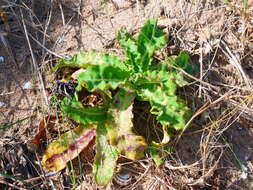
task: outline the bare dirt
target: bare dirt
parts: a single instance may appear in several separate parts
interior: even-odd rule
[[[0,55],[6,60],[0,65],[0,188],[5,189],[65,189],[71,189],[71,181],[65,171],[52,177],[46,176],[39,163],[40,155],[28,147],[27,142],[33,138],[36,133],[39,122],[48,112],[54,78],[51,68],[59,58],[67,57],[81,51],[96,50],[122,55],[117,45],[116,37],[118,30],[124,28],[135,34],[147,19],[158,18],[158,24],[168,35],[168,44],[163,50],[168,56],[178,54],[180,50],[185,50],[190,54],[192,63],[200,67],[200,73],[197,80],[193,79],[192,83],[180,92],[195,114],[204,105],[211,106],[194,119],[190,128],[184,132],[180,139],[178,134],[169,145],[168,153],[165,164],[156,168],[148,158],[137,162],[120,165],[119,168],[125,167],[132,172],[134,179],[131,184],[125,187],[117,186],[113,181],[106,189],[201,189],[205,190],[228,189],[253,189],[253,59],[253,2],[249,0],[248,6],[245,10],[241,2],[232,1],[227,4],[223,1],[215,0],[186,1],[142,0],[132,1],[128,0],[114,1],[110,0],[86,1],[61,0],[57,1],[3,1],[0,5],[0,11],[5,10],[8,22],[1,16],[0,21]],[[103,189],[92,182],[92,177],[88,169],[83,179],[77,182],[75,188],[80,189]],[[2,173],[17,177],[30,183],[28,186]],[[32,83],[27,90],[22,86],[28,82]]]

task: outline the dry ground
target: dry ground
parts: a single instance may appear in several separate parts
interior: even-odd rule
[[[42,171],[39,162],[40,154],[28,148],[27,143],[36,133],[39,120],[48,113],[54,76],[50,69],[55,64],[57,59],[70,56],[80,51],[85,51],[94,49],[121,55],[115,40],[118,30],[124,28],[132,32],[138,31],[146,20],[152,18],[158,18],[159,25],[165,30],[169,37],[167,46],[162,50],[168,55],[175,55],[181,50],[187,51],[191,57],[191,62],[200,68],[200,74],[185,88],[179,93],[186,99],[194,114],[192,126],[181,135],[177,136],[169,146],[175,146],[166,157],[166,163],[161,167],[155,167],[148,158],[135,163],[131,162],[120,166],[128,168],[133,174],[134,182],[126,187],[120,187],[111,182],[105,189],[201,189],[205,190],[230,189],[253,189],[253,14],[253,0],[248,0],[248,7],[244,7],[241,1],[230,1],[212,0],[181,1],[169,0],[121,0],[116,1],[104,0],[48,0],[38,1],[26,0],[22,1],[0,0],[0,54],[6,61],[0,63],[0,182],[0,189],[71,189],[71,181],[65,171],[50,177]],[[73,184],[79,189],[104,189],[94,184],[88,171]],[[26,90],[23,85],[28,82],[32,84]],[[28,183],[20,182],[14,176]]]

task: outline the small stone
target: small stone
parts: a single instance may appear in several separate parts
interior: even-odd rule
[[[7,105],[5,103],[0,101],[0,107],[5,107]]]
[[[32,83],[28,81],[29,82],[27,82],[22,85],[22,89],[30,89],[32,87]]]
[[[2,56],[0,56],[0,63],[4,63],[5,62],[5,58]]]

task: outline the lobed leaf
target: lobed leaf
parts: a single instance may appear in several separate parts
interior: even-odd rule
[[[138,71],[138,60],[140,60],[141,56],[140,52],[138,52],[138,47],[135,40],[132,39],[131,36],[128,32],[124,31],[119,31],[118,34],[118,38],[120,46],[122,47],[124,52],[127,59],[125,62],[130,68],[134,68],[135,71]]]
[[[157,22],[156,18],[151,20],[147,21],[141,29],[136,41],[132,39],[130,34],[121,30],[118,34],[118,39],[120,44],[124,51],[127,58],[126,64],[133,65],[135,72],[140,72],[147,71],[150,66],[152,61],[152,57],[155,51],[161,49],[166,43],[166,39],[165,35],[162,30],[158,29],[157,26]]]
[[[186,105],[176,94],[176,79],[177,75],[173,72],[169,73],[167,72],[162,71],[158,72],[147,72],[144,76],[139,78],[136,82],[136,86],[138,98],[143,101],[149,101],[151,108],[151,113],[157,115],[157,120],[163,125],[164,137],[163,143],[168,142],[169,138],[166,127],[167,126],[174,128],[177,130],[183,129],[190,115],[190,110]]]
[[[97,65],[89,67],[85,72],[81,73],[78,77],[78,83],[77,90],[81,90],[83,83],[86,87],[88,91],[100,90],[104,91],[110,89],[116,89],[119,85],[124,84],[127,79],[128,79],[130,75],[129,71],[117,66],[113,64],[104,64],[100,65]]]
[[[74,68],[81,68],[85,69],[92,65],[98,65],[106,63],[110,63],[121,64],[121,61],[115,56],[110,54],[94,51],[88,51],[90,52],[85,52],[79,53],[75,55],[69,59],[60,59],[58,63],[53,69],[53,71],[57,71],[65,67]]]
[[[96,153],[95,160],[93,166],[93,171],[96,183],[100,185],[105,185],[109,183],[113,176],[115,168],[116,168],[116,163],[118,158],[118,154],[116,148],[115,148],[108,143],[107,138],[107,129],[105,125],[100,124],[97,128],[96,147]]]
[[[42,163],[43,167],[50,171],[59,171],[65,168],[67,163],[68,162],[78,156],[79,153],[86,147],[87,147],[96,134],[96,126],[94,125],[88,125],[84,126],[82,125],[78,127],[61,135],[58,140],[52,142],[48,147],[44,155],[43,154]]]
[[[142,28],[138,36],[137,43],[138,47],[138,51],[141,55],[140,61],[142,64],[142,71],[146,71],[150,65],[152,60],[152,57],[155,51],[161,49],[166,43],[166,39],[165,35],[163,31],[157,28],[157,19],[152,19],[148,21],[147,21],[143,27]]]

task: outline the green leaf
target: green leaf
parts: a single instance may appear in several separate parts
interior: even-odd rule
[[[115,56],[110,54],[94,51],[88,51],[90,52],[85,52],[79,53],[75,55],[72,58],[68,59],[61,59],[59,60],[57,65],[53,68],[53,71],[57,71],[65,67],[72,68],[83,68],[85,69],[92,65],[98,65],[106,63],[122,64],[122,62]]]
[[[130,34],[121,30],[118,34],[118,39],[121,46],[122,47],[127,58],[126,63],[129,65],[133,65],[135,72],[142,72],[147,70],[151,64],[152,60],[152,57],[155,51],[161,49],[166,43],[166,39],[165,35],[162,30],[158,29],[157,26],[157,22],[156,18],[151,20],[147,21],[143,27],[142,27],[140,32],[137,38],[137,40],[132,39]]]
[[[164,152],[160,149],[164,147],[158,145],[155,143],[151,143],[151,145],[149,145],[147,152],[149,153],[153,160],[156,165],[157,166],[158,166],[162,165],[165,161],[165,159],[160,155]]]
[[[116,94],[113,98],[113,99],[112,103],[111,108],[120,110],[121,111],[126,110],[133,102],[136,96],[136,94],[133,90],[126,88],[120,88]]]
[[[127,79],[128,79],[130,75],[129,71],[117,66],[113,64],[104,64],[100,65],[97,65],[89,67],[85,72],[81,73],[78,77],[78,83],[77,90],[81,90],[83,84],[85,84],[88,91],[101,90],[103,91],[109,89],[116,89],[119,85],[124,84]]]
[[[127,60],[125,62],[129,67],[134,68],[135,71],[138,71],[138,60],[140,60],[141,56],[140,52],[138,52],[138,47],[135,40],[132,39],[130,34],[127,32],[122,30],[118,32],[118,38],[120,46],[122,47],[126,57],[127,57]]]
[[[103,122],[106,120],[107,116],[107,107],[85,107],[74,97],[72,100],[65,98],[62,100],[61,107],[62,112],[75,121],[79,123],[86,124],[96,123]]]
[[[167,59],[166,62],[169,64],[182,69],[188,73],[195,76],[196,75],[198,74],[199,70],[197,66],[195,65],[190,64],[189,61],[190,60],[189,56],[186,52],[182,51],[178,56],[172,56]]]
[[[171,127],[175,128],[176,130],[183,129],[186,123],[189,118],[189,108],[185,105],[181,99],[180,99],[175,95],[169,95],[164,92],[161,87],[157,86],[156,88],[151,88],[143,89],[139,92],[142,97],[146,100],[150,102],[151,106],[151,113],[157,115],[157,120],[163,125],[168,125]]]
[[[181,53],[176,57],[175,61],[175,65],[178,67],[183,68],[181,69],[186,69],[189,65],[189,55],[185,52],[181,51],[183,52],[179,52]]]
[[[144,157],[144,151],[146,150],[147,146],[145,139],[141,136],[136,135],[133,131],[133,124],[132,120],[133,118],[132,107],[134,106],[130,105],[126,110],[122,111],[116,110],[112,110],[112,114],[114,119],[114,126],[116,126],[112,129],[111,127],[110,136],[110,142],[111,144],[116,146],[119,152],[120,153],[124,155],[128,158],[132,160],[138,160]]]
[[[115,148],[108,143],[107,138],[107,129],[105,125],[100,124],[97,128],[96,147],[96,153],[95,160],[93,166],[93,171],[95,178],[96,183],[100,185],[105,185],[109,183],[113,176],[115,168],[116,168],[116,163],[118,158],[118,154],[116,148]]]
[[[138,51],[141,55],[141,57],[140,61],[142,64],[142,71],[146,71],[151,63],[152,59],[151,57],[152,57],[155,51],[161,49],[166,43],[166,38],[162,30],[158,29],[157,26],[157,21],[156,19],[152,19],[148,21],[147,21],[143,27],[142,27],[141,31],[138,36],[137,43],[138,47]]]
[[[176,96],[176,82],[175,82],[177,75],[174,73],[167,73],[163,71],[159,72],[153,72],[149,72],[145,73],[144,77],[140,77],[136,82],[136,86],[138,98],[143,101],[149,101],[151,108],[151,113],[157,115],[157,120],[163,125],[172,127],[176,129],[176,130],[183,129],[186,123],[189,118],[190,113],[189,109],[186,105],[180,98]]]
[[[42,159],[42,164],[47,170],[54,171],[59,171],[65,168],[67,163],[68,162],[78,156],[78,155],[84,148],[88,146],[90,141],[95,137],[96,133],[96,126],[94,125],[90,125],[82,126],[82,125],[78,127],[61,135],[58,139],[52,142],[47,149]]]

